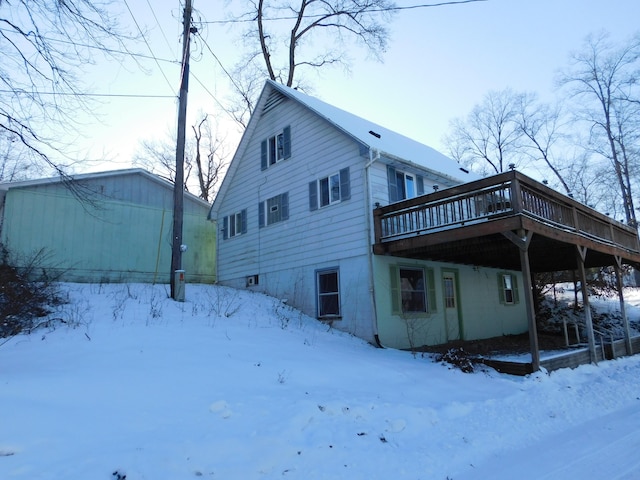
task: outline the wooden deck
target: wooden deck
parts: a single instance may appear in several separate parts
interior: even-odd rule
[[[563,368],[575,368],[581,365],[592,363],[588,346],[584,346],[571,348],[563,352],[558,352],[548,356],[542,355],[540,361],[540,366],[549,372]],[[491,367],[502,373],[514,375],[526,375],[533,372],[532,363],[526,361],[502,360],[498,357],[493,359],[489,356],[475,359],[478,362]],[[617,340],[615,341],[597,345],[596,352],[597,358],[597,362],[618,358],[630,354],[626,351],[625,340]],[[640,353],[640,336],[631,337],[632,354]]]
[[[498,175],[374,209],[375,242],[372,248],[375,254],[401,256],[520,270],[520,257],[516,243],[522,232],[531,232],[529,251],[532,272],[571,270],[576,268],[576,246],[586,249],[585,267],[605,266],[614,264],[613,258],[620,257],[623,262],[640,266],[640,244],[636,229],[619,222],[516,171],[510,171]]]
[[[617,221],[514,170],[385,206],[377,206],[373,211],[375,236],[373,250],[375,254],[522,271],[529,332],[532,372],[541,367],[553,369],[585,363],[584,354],[590,361],[607,354],[597,350],[589,307],[584,309],[589,348],[586,353],[573,352],[558,359],[543,362],[540,356],[534,306],[532,278],[534,273],[576,270],[582,287],[583,302],[588,307],[586,268],[613,266],[621,289],[621,265],[625,264],[640,268],[640,243],[637,229]],[[614,356],[621,348],[613,343],[609,348]]]

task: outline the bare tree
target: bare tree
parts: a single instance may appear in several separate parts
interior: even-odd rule
[[[28,178],[29,174],[36,167],[30,163],[28,158],[24,159],[20,150],[15,148],[16,143],[20,141],[13,135],[11,135],[4,131],[0,130],[0,182],[11,182]]]
[[[332,65],[338,65],[348,68],[348,44],[354,40],[378,60],[386,50],[389,36],[388,25],[396,8],[394,3],[389,0],[249,0],[247,10],[237,19],[248,21],[250,26],[243,36],[250,50],[237,65],[234,72],[234,88],[237,94],[235,116],[241,124],[245,125],[247,115],[251,113],[257,90],[261,88],[265,77],[292,87],[304,87],[300,72],[315,70]]]
[[[194,159],[199,189],[199,196],[208,202],[212,201],[215,195],[218,184],[222,177],[227,165],[226,160],[226,155],[223,147],[225,139],[221,139],[214,135],[211,123],[210,118],[207,114],[203,114],[201,120],[192,126],[195,140],[195,152]]]
[[[621,199],[627,223],[637,226],[633,195],[634,184],[637,180],[638,152],[639,148],[637,131],[639,124],[640,87],[638,69],[640,65],[640,34],[620,47],[611,43],[607,33],[588,36],[582,51],[572,55],[572,65],[559,77],[560,84],[569,88],[571,93],[578,103],[577,117],[587,123],[590,133],[590,148],[608,160],[617,183],[617,190]]]
[[[186,140],[184,163],[184,182],[185,190],[194,193],[206,201],[211,202],[215,196],[219,184],[226,170],[227,162],[227,155],[224,147],[225,139],[218,136],[219,129],[216,122],[207,114],[201,113],[195,123],[191,126],[194,136]],[[142,167],[172,183],[175,181],[175,134],[170,133],[162,140],[143,140],[140,144],[140,151],[134,156],[134,163]]]
[[[134,156],[134,164],[147,170],[172,183],[175,183],[175,150],[176,138],[175,134],[168,133],[164,139],[158,140],[145,139],[140,142],[140,150]],[[185,189],[189,191],[187,186],[192,168],[192,158],[189,152],[191,149],[189,143],[185,149],[184,164]]]
[[[131,38],[122,33],[110,12],[110,1],[76,0],[0,1],[0,89],[0,130],[6,134],[16,149],[22,147],[21,158],[39,162],[68,180],[62,161],[67,158],[66,147],[60,140],[77,129],[77,114],[79,109],[88,110],[79,74],[84,66],[93,63],[97,51],[107,55],[120,55],[113,52],[126,52],[126,44]]]
[[[453,121],[451,125],[452,131],[445,139],[450,155],[462,163],[482,173],[501,173],[511,164],[518,166],[520,158],[518,154],[521,146],[522,131],[518,123],[518,115],[521,102],[521,96],[510,89],[499,91],[492,91],[485,96],[481,104],[475,106],[472,111],[465,120],[457,119]]]
[[[539,102],[536,95],[531,93],[518,95],[517,112],[515,121],[522,134],[522,152],[530,157],[534,162],[541,160],[544,164],[553,174],[564,190],[566,194],[572,194],[572,190],[565,178],[563,172],[568,167],[568,162],[564,162],[562,158],[557,158],[557,150],[558,144],[565,139],[566,135],[563,131],[564,123],[562,109],[557,105],[546,104]],[[566,149],[559,148],[560,151],[566,151]]]

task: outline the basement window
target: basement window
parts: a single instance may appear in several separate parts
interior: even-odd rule
[[[316,273],[317,304],[318,316],[319,319],[334,319],[340,316],[340,304],[339,281],[339,270],[337,268],[318,271]]]

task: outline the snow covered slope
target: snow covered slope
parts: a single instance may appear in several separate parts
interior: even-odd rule
[[[469,375],[433,362],[432,357],[375,348],[355,338],[333,330],[266,296],[218,287],[188,285],[186,303],[169,301],[165,286],[131,285],[66,285],[71,301],[58,315],[77,325],[15,338],[0,347],[0,479],[130,479],[366,479],[640,479],[640,356],[522,378],[503,375],[490,370]],[[640,295],[629,291],[626,300],[638,306]]]

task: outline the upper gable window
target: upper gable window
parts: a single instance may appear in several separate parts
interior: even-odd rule
[[[391,203],[411,198],[424,194],[424,180],[422,176],[398,170],[394,167],[388,166],[387,168],[389,192],[389,201]]]
[[[345,168],[334,174],[316,180],[309,183],[309,202],[310,210],[313,210],[350,199],[350,179],[349,168]]]
[[[261,142],[261,169],[264,170],[282,160],[287,159],[291,156],[291,130],[290,126],[286,126],[283,130],[272,136],[265,139]]]

